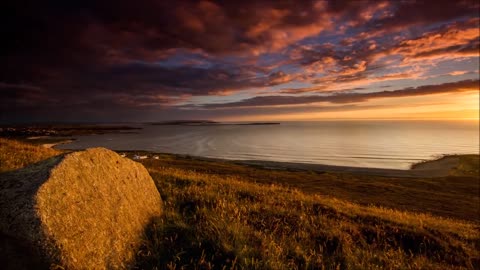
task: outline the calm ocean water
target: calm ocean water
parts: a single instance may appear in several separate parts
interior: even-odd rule
[[[141,125],[142,129],[139,134],[112,134],[83,136],[77,137],[78,140],[70,144],[62,145],[58,148],[78,149],[100,146],[116,150],[143,150],[217,158],[244,160],[267,160],[349,166],[406,169],[412,164],[424,160],[433,158],[443,154],[479,154],[479,121],[335,121],[324,121],[322,122],[283,122],[279,125],[232,125],[210,126],[163,126]]]

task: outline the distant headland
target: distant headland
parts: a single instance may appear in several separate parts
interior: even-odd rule
[[[209,126],[228,125],[278,125],[281,123],[277,122],[258,122],[236,123],[226,123],[208,120],[175,120],[175,121],[153,122],[149,122],[146,124],[155,125],[178,125],[199,126]]]
[[[94,135],[112,133],[134,133],[143,128],[139,127],[133,127],[125,125],[109,124],[28,124],[22,125],[0,125],[0,136],[7,137],[14,137],[16,138],[38,136],[45,136],[60,137],[86,135]]]

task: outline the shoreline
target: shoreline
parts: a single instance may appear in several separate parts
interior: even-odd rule
[[[305,171],[326,172],[357,174],[377,176],[388,177],[415,178],[423,177],[427,178],[444,177],[448,176],[450,171],[458,165],[459,161],[458,155],[446,155],[438,159],[428,160],[413,164],[410,169],[403,170],[401,169],[393,169],[369,167],[361,167],[345,166],[305,163],[266,161],[248,160],[242,161],[234,161],[238,164],[258,166],[268,169],[289,169]]]
[[[154,156],[158,155],[174,157],[175,159],[205,161],[234,164],[273,170],[307,171],[311,171],[319,173],[329,172],[368,175],[386,177],[415,178],[426,178],[445,177],[449,175],[450,171],[459,164],[461,155],[456,154],[450,155],[442,155],[441,157],[429,160],[425,160],[412,164],[410,169],[395,169],[368,167],[360,167],[307,163],[260,160],[234,160],[218,158],[214,158],[181,154],[165,153],[140,150],[112,150],[118,153],[125,153],[128,158],[132,158],[135,154],[149,156],[143,160],[154,160]],[[60,149],[68,151],[77,151],[80,149]],[[56,145],[64,144],[63,142]]]
[[[330,172],[389,177],[412,178],[417,178],[421,177],[425,178],[446,177],[459,164],[461,155],[455,154],[446,154],[429,160],[425,160],[412,164],[409,169],[398,169],[367,167],[362,167],[308,163],[281,161],[257,160],[237,160],[197,156],[140,150],[112,150],[118,153],[132,153],[131,157],[133,157],[133,153],[138,153],[150,155],[150,158],[156,155],[167,155],[179,159],[191,159],[201,161],[206,161],[219,162],[242,165],[266,169],[280,170],[305,171],[311,171],[319,173]],[[26,139],[31,142],[36,142],[46,148],[67,151],[77,151],[81,149],[70,149],[66,147],[61,149],[56,146],[67,144],[76,141],[75,137],[32,136]]]
[[[46,148],[51,148],[55,149],[54,147],[58,145],[67,144],[75,141],[75,139],[66,139],[68,140],[63,140],[58,142],[48,143],[43,143],[42,146]],[[58,150],[57,148],[56,150]]]

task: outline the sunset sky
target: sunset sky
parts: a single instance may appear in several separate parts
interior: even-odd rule
[[[2,33],[0,83],[0,122],[61,121],[157,121],[181,119],[207,119],[225,121],[260,121],[350,119],[479,119],[479,1],[164,1],[158,0],[120,1],[10,1],[0,4],[0,28]]]

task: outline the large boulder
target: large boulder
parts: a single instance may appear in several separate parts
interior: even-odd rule
[[[0,175],[0,251],[4,261],[0,263],[11,268],[51,267],[56,265],[71,269],[118,269],[129,267],[142,238],[145,228],[153,218],[161,214],[162,201],[154,183],[148,172],[141,164],[122,157],[112,151],[102,148],[92,148],[85,151],[71,153],[53,158],[16,171]]]

